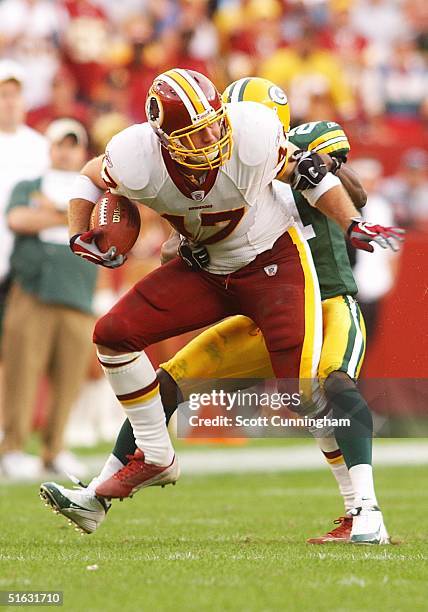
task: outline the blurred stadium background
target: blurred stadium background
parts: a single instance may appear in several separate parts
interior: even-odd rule
[[[293,125],[323,119],[341,122],[353,147],[349,160],[361,176],[369,195],[365,216],[406,227],[408,234],[401,254],[378,253],[367,256],[350,252],[369,328],[369,342],[363,378],[428,378],[427,302],[428,298],[428,8],[425,0],[123,0],[114,3],[108,0],[0,0],[0,59],[12,59],[22,66],[27,125],[43,134],[51,120],[67,116],[78,120],[88,129],[91,154],[100,154],[113,134],[132,123],[145,121],[144,100],[154,76],[174,65],[206,73],[221,90],[234,79],[257,74],[272,80],[288,92]],[[99,454],[101,443],[112,440],[123,416],[105,384],[94,357],[86,382],[70,416],[66,432],[66,448],[86,447]],[[103,312],[140,277],[158,265],[160,246],[168,233],[168,227],[148,210],[143,210],[142,234],[126,266],[114,272],[100,271],[94,303],[95,314]],[[394,404],[401,428],[393,433],[411,436],[427,418],[425,395],[417,401],[404,392]],[[34,412],[34,430],[43,430],[50,392],[46,380],[41,380]],[[155,363],[163,362],[187,341],[188,335],[153,346],[149,352]],[[2,194],[2,215],[7,207],[9,194]],[[29,449],[37,453],[37,442],[31,439]],[[8,155],[5,143],[0,158]]]

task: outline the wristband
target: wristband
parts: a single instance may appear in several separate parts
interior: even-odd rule
[[[76,178],[74,182],[70,191],[70,199],[83,199],[93,203],[97,201],[103,192],[103,190],[99,189],[93,182],[90,178],[83,174],[79,174]]]
[[[305,190],[301,192],[304,196],[311,206],[316,207],[317,202],[320,197],[325,193],[334,187],[341,186],[341,182],[338,177],[337,177],[330,172],[329,171],[319,184],[313,188]]]

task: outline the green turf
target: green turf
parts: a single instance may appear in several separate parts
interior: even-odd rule
[[[426,611],[428,598],[427,510],[428,495],[425,466],[377,469],[377,486],[390,532],[403,541],[401,545],[384,547],[312,546],[305,543],[305,537],[321,534],[329,528],[329,521],[340,513],[341,505],[335,494],[334,483],[327,471],[258,475],[199,477],[183,477],[177,486],[148,490],[122,503],[116,502],[106,522],[95,535],[82,536],[74,532],[63,519],[44,508],[33,485],[0,487],[0,590],[58,589],[64,591],[64,609],[74,611],[214,611],[260,612],[277,611]],[[97,571],[87,570],[90,565],[98,565]]]

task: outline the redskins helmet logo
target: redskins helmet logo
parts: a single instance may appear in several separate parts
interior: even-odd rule
[[[289,102],[288,101],[287,97],[284,91],[280,88],[274,85],[269,88],[268,93],[271,100],[276,103],[281,105],[285,105]]]
[[[158,96],[152,94],[148,96],[146,104],[146,113],[149,121],[157,127],[161,126],[163,119],[163,111],[162,104]]]

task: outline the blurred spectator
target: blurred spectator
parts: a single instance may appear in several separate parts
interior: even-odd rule
[[[94,3],[101,8],[108,19],[113,25],[119,27],[127,20],[144,12],[147,7],[147,0],[122,0],[114,2],[110,0],[95,0]]]
[[[418,49],[426,53],[428,50],[428,8],[426,0],[405,0],[404,5],[404,9],[407,20],[416,38]]]
[[[64,0],[64,5],[69,18],[69,24],[66,32],[64,44],[64,51],[67,64],[77,82],[81,96],[89,100],[107,72],[106,58],[108,58],[110,26],[104,11],[89,0]]]
[[[103,154],[108,143],[114,135],[121,131],[130,125],[130,123],[127,116],[116,113],[108,113],[102,115],[94,122],[90,133],[95,155]]]
[[[402,2],[399,0],[358,0],[352,3],[352,23],[355,31],[370,41],[374,48],[373,52],[378,52],[386,55],[393,43],[404,36],[409,34],[409,26],[402,9]]]
[[[59,63],[57,44],[67,25],[67,16],[60,2],[51,2],[47,0],[4,0],[0,5],[0,50],[6,55],[13,58],[23,65],[25,69],[24,91],[27,107],[31,108],[48,103],[49,99],[51,82]]]
[[[11,260],[14,279],[6,307],[3,342],[4,359],[4,418],[5,432],[2,448],[1,466],[6,476],[18,479],[36,477],[41,468],[37,458],[24,452],[30,430],[32,412],[41,376],[48,375],[51,388],[51,405],[42,435],[43,441],[42,459],[45,468],[58,472],[82,473],[82,466],[73,456],[63,450],[63,435],[70,409],[86,377],[93,349],[90,338],[93,325],[92,300],[98,269],[73,256],[68,245],[67,210],[70,188],[87,155],[87,135],[83,126],[72,119],[61,119],[50,124],[46,133],[51,145],[50,150],[51,168],[36,180],[19,182],[12,192],[7,215],[9,226],[17,236]],[[19,371],[19,385],[15,378]]]
[[[27,114],[27,124],[41,132],[45,131],[48,124],[54,120],[63,117],[68,117],[76,119],[87,126],[89,122],[89,108],[77,100],[77,84],[71,72],[62,66],[56,73],[52,83],[51,94],[49,103],[43,106],[34,109]]]
[[[178,4],[181,10],[179,21],[180,30],[184,33],[187,40],[187,55],[195,60],[203,61],[209,61],[217,57],[219,51],[217,30],[210,19],[208,0],[179,0]]]
[[[156,36],[158,36],[166,29],[170,29],[176,24],[179,17],[179,9],[177,0],[146,0],[146,12],[148,17],[153,25]]]
[[[12,189],[18,181],[34,178],[42,173],[48,165],[48,145],[45,139],[41,135],[24,124],[25,113],[22,86],[24,75],[22,68],[15,62],[8,60],[0,60],[0,216],[0,285],[4,285],[0,301],[0,311],[3,307],[4,291],[9,271],[9,259],[13,243],[13,236],[7,227],[4,214]]]
[[[255,0],[244,0],[240,3],[228,3],[220,9],[215,17],[215,22],[219,31],[221,45],[225,53],[226,66],[230,82],[231,81],[257,73],[259,64],[268,57],[283,44],[281,29],[282,6],[279,0],[266,0],[262,3]]]
[[[351,118],[355,111],[354,102],[351,91],[340,62],[333,53],[327,50],[320,49],[317,44],[317,33],[308,26],[292,47],[278,50],[260,66],[260,76],[270,80],[277,84],[287,92],[290,102],[293,124],[318,119],[323,116],[334,118]]]
[[[424,106],[428,100],[428,73],[425,59],[419,52],[414,38],[407,38],[396,41],[385,60],[367,68],[363,74],[361,84],[361,93],[365,111],[371,116],[378,116],[385,113],[392,117],[405,117],[417,120],[422,116]]]
[[[401,157],[400,164],[400,169],[397,174],[385,180],[382,186],[383,194],[391,201],[398,224],[408,227],[419,227],[428,223],[428,153],[422,149],[410,149]]]
[[[390,291],[393,286],[396,275],[397,255],[390,250],[375,245],[373,253],[357,250],[356,255],[356,264],[353,271],[358,288],[358,298],[363,314],[367,331],[368,343],[372,342],[376,331],[378,319],[380,301]],[[380,194],[380,181],[382,177],[382,166],[376,159],[362,158],[352,161],[352,168],[358,175],[367,193],[367,204],[361,211],[364,220],[371,221],[387,226],[394,226],[395,222],[390,202]]]
[[[365,52],[367,48],[367,39],[356,31],[351,22],[351,3],[347,0],[331,0],[330,7],[329,20],[324,25],[320,33],[320,45],[333,51],[341,60],[345,73],[355,95],[359,94],[359,83],[361,71],[364,64]]]

